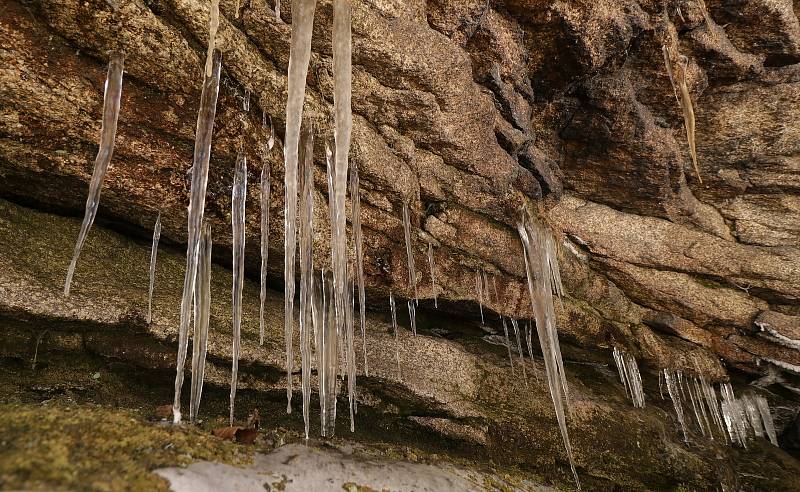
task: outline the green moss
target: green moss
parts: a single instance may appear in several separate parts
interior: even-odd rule
[[[250,454],[246,449],[200,432],[188,426],[180,427],[150,423],[130,412],[89,405],[49,404],[0,404],[0,489],[47,489],[114,490],[124,488],[135,490],[167,490],[167,482],[149,471],[159,467],[185,465],[198,460],[209,460],[240,465],[250,460]]]

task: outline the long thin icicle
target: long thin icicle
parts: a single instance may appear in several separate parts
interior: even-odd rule
[[[398,379],[402,380],[399,349],[398,332],[397,313],[395,300],[392,292],[390,290],[390,298],[389,296],[392,324],[395,341],[395,347],[397,367]]]
[[[313,289],[314,276],[313,271],[313,194],[314,190],[313,181],[313,129],[309,123],[302,128],[301,135],[299,158],[301,175],[300,216],[300,338],[303,413],[305,437],[309,439],[309,423],[311,380],[311,356],[310,345],[313,329],[312,323]]]
[[[352,122],[351,93],[352,80],[351,55],[351,21],[352,9],[351,0],[333,0],[333,63],[335,130],[335,167],[334,182],[335,222],[332,226],[334,247],[333,251],[334,290],[337,318],[337,329],[345,336],[345,350],[351,417],[354,413],[355,391],[355,359],[352,330],[346,322],[346,311],[349,307],[349,293],[347,271],[347,250],[345,206]]]
[[[678,383],[677,373],[673,372],[668,369],[664,369],[663,372],[664,378],[669,395],[671,399],[684,437],[684,441],[688,442],[687,426],[686,426]]]
[[[320,385],[321,425],[321,433],[323,437],[333,437],[335,431],[336,409],[336,380],[339,356],[338,345],[338,336],[336,329],[335,309],[331,286],[332,282],[331,272],[323,270],[320,274],[318,283],[315,277],[314,305],[320,314],[317,318],[320,323],[314,327],[317,335],[318,367]]]
[[[479,305],[481,320],[481,325],[485,324],[483,309],[483,284],[481,274],[479,269],[475,271],[476,278],[475,282],[476,290],[476,296],[479,301]]]
[[[635,407],[640,408],[644,408],[644,395],[641,377],[635,358],[629,353],[614,346],[613,355],[622,382]]]
[[[369,376],[369,370],[367,356],[366,339],[365,308],[365,294],[364,281],[363,258],[363,239],[361,225],[361,214],[359,184],[358,166],[354,164],[351,169],[351,184],[350,188],[351,198],[352,224],[356,261],[359,302],[360,324],[362,339],[364,362],[364,371],[366,376]]]
[[[64,295],[68,297],[77,262],[89,232],[95,219],[99,205],[102,184],[113,154],[121,101],[124,58],[121,53],[113,52],[110,57],[104,91],[104,98],[99,149],[95,161],[85,208],[85,213],[74,250],[73,257],[69,265],[64,288]]]
[[[415,304],[413,300],[409,300],[407,304],[408,304],[408,308],[410,320],[410,324],[413,335],[416,336],[417,332],[416,319],[416,313]]]
[[[209,20],[209,34],[205,67],[205,77],[212,77],[213,59],[217,32],[219,25],[219,0],[211,0]]]
[[[517,348],[520,359],[520,364],[522,367],[523,378],[527,386],[527,377],[525,365],[524,354],[522,348],[520,333],[519,325],[517,319],[511,318],[512,325],[515,335],[517,344]]]
[[[210,315],[211,293],[210,289],[212,240],[210,226],[205,222],[202,227],[202,232],[199,245],[199,259],[197,271],[194,305],[194,325],[191,386],[190,401],[190,421],[195,422],[198,414],[203,386]]]
[[[438,295],[436,281],[436,277],[434,259],[433,244],[429,242],[428,245],[428,250],[427,254],[431,277],[432,288],[432,292],[434,297],[434,307],[438,309]]]
[[[155,282],[156,266],[158,247],[161,231],[161,215],[159,211],[155,224],[152,241],[150,267],[149,274],[148,305],[147,322],[149,325],[152,321],[152,302]]]
[[[306,88],[306,80],[310,58],[313,21],[316,4],[316,0],[294,0],[292,6],[292,28],[288,74],[285,143],[285,246],[284,275],[285,287],[284,300],[287,389],[287,413],[291,413],[293,358],[292,339],[294,328],[295,264],[297,237],[298,162],[298,152],[300,132]]]
[[[266,146],[265,161],[262,166],[260,178],[260,205],[261,219],[260,223],[261,235],[260,247],[261,257],[260,280],[259,343],[263,346],[265,339],[265,306],[267,294],[267,276],[269,247],[270,207],[271,177],[271,173],[269,164],[266,160],[266,154],[272,150],[275,140],[274,127],[270,118],[270,129],[271,133]]]
[[[530,298],[545,364],[545,369],[552,400],[572,472],[579,489],[580,484],[574,464],[574,458],[567,430],[564,407],[570,410],[567,384],[556,327],[556,319],[553,301],[553,292],[560,288],[553,285],[554,278],[558,277],[553,268],[553,263],[558,261],[553,254],[548,254],[549,232],[542,226],[535,224],[527,211],[523,211],[522,218],[518,225],[518,231],[523,245],[527,278]]]
[[[230,425],[233,425],[235,400],[238,381],[238,365],[240,353],[242,310],[242,296],[244,277],[245,231],[245,206],[247,194],[247,163],[245,154],[241,153],[237,157],[232,194],[233,263],[233,276],[232,299],[233,323],[232,368],[230,399]]]
[[[188,218],[187,258],[181,308],[176,369],[175,394],[173,406],[173,419],[175,423],[181,422],[180,402],[181,392],[184,376],[184,369],[187,350],[188,327],[191,317],[192,300],[194,296],[201,228],[204,212],[212,138],[221,71],[221,54],[215,50],[212,74],[204,79],[198,116],[195,141],[191,191]]]
[[[413,290],[415,302],[418,298],[416,276],[416,271],[411,240],[411,228],[408,202],[404,202],[402,211],[403,215],[404,236],[407,255],[407,262],[409,278],[409,289]]]
[[[500,319],[504,330],[505,346],[507,347],[510,365],[513,373],[514,367],[513,358],[511,348],[510,338],[509,337],[507,324],[505,318],[501,315]]]

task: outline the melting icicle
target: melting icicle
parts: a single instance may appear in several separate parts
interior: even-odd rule
[[[361,217],[360,198],[358,169],[357,165],[353,165],[351,171],[351,196],[352,226],[354,238],[354,245],[356,260],[359,302],[360,326],[361,330],[364,361],[364,367],[365,375],[369,377],[369,370],[367,356],[365,325],[365,295],[364,282],[363,259],[363,241],[361,225]]]
[[[288,96],[286,110],[285,155],[285,251],[284,269],[285,289],[285,333],[287,384],[287,413],[291,413],[292,381],[293,360],[292,339],[294,324],[295,265],[297,234],[298,158],[298,149],[308,68],[310,57],[313,22],[316,0],[296,0],[292,12],[292,26],[288,75]]]
[[[205,74],[208,78],[212,77],[214,49],[215,49],[215,40],[219,24],[219,0],[211,0],[209,20],[209,34],[205,70]]]
[[[436,283],[436,279],[434,259],[433,248],[433,244],[429,242],[428,245],[428,260],[431,276],[432,287],[432,291],[434,296],[434,304],[435,308],[438,308],[438,295]]]
[[[312,324],[313,284],[314,280],[313,267],[313,194],[314,190],[313,181],[313,129],[310,124],[302,127],[301,136],[299,158],[301,174],[300,217],[300,273],[301,277],[300,292],[300,337],[303,415],[306,439],[309,439],[309,420],[311,384],[311,362],[310,341],[313,328]]]
[[[113,155],[114,146],[121,100],[124,59],[123,54],[115,52],[111,54],[109,62],[104,91],[104,98],[99,149],[95,161],[85,208],[85,214],[74,250],[73,257],[69,265],[64,288],[64,295],[68,297],[77,262],[89,232],[95,219],[99,204],[102,183]]]
[[[414,293],[415,302],[418,299],[415,264],[413,254],[411,239],[411,230],[410,217],[408,205],[408,202],[404,202],[403,207],[403,220],[405,243],[407,255],[407,262],[409,277],[409,287]]]
[[[187,348],[188,327],[191,316],[192,300],[194,296],[200,238],[204,211],[208,178],[208,169],[221,70],[221,54],[216,50],[213,59],[213,68],[211,76],[207,76],[204,80],[197,123],[190,200],[188,216],[187,260],[181,305],[176,371],[175,392],[173,408],[173,421],[178,424],[181,420],[180,399]]]
[[[570,412],[568,389],[556,327],[556,319],[553,301],[553,291],[560,292],[562,287],[553,285],[554,279],[560,278],[554,267],[557,266],[557,258],[551,250],[554,249],[554,243],[548,243],[550,233],[544,228],[534,223],[528,212],[524,211],[518,226],[518,231],[523,244],[528,288],[540,343],[543,354],[548,384],[562,437],[575,481],[580,489],[580,484],[574,464],[574,458],[567,430],[564,406]]]
[[[232,194],[233,263],[233,288],[232,296],[233,330],[232,365],[230,400],[230,425],[233,425],[235,399],[238,380],[238,364],[240,353],[242,306],[242,295],[244,276],[245,230],[245,205],[247,193],[247,164],[245,155],[241,152],[237,157]]]
[[[524,354],[522,348],[519,325],[516,319],[511,318],[512,327],[513,327],[516,339],[517,344],[517,348],[520,359],[520,364],[522,368],[523,377],[527,386],[527,377],[524,358]]]
[[[267,279],[269,232],[270,220],[269,216],[271,183],[270,168],[265,156],[265,161],[262,166],[260,181],[261,240],[260,243],[261,259],[260,280],[259,343],[263,346],[265,339],[265,305],[267,293]],[[267,153],[271,151],[274,145],[275,140],[274,135],[274,127],[270,118],[270,127],[271,133],[267,145]],[[266,113],[263,118],[266,119]]]
[[[395,300],[392,292],[390,290],[390,307],[392,323],[395,341],[395,346],[397,366],[398,379],[402,381],[401,373],[398,334],[397,314]]]
[[[511,345],[507,325],[505,318],[501,315],[501,320],[504,332],[505,347],[507,347],[510,365],[513,373],[514,370],[513,357],[512,358]]]
[[[158,247],[161,231],[161,215],[159,211],[154,228],[151,251],[151,255],[149,275],[149,284],[148,307],[147,322],[149,325],[152,321],[152,303],[154,288]]]
[[[644,408],[644,395],[641,377],[636,360],[631,354],[614,347],[613,354],[615,362],[617,366],[621,381],[625,388],[633,403],[634,407],[640,408]]]
[[[210,286],[212,241],[210,225],[204,222],[198,250],[199,259],[197,269],[194,307],[194,325],[191,390],[190,397],[190,421],[195,422],[197,417],[201,398],[204,376],[210,315],[211,291]]]
[[[476,278],[475,282],[476,288],[476,296],[479,301],[479,306],[481,318],[481,325],[485,324],[484,318],[483,307],[483,284],[481,275],[479,270],[476,270]]]
[[[410,323],[413,335],[416,336],[417,332],[416,321],[415,304],[413,300],[408,300],[408,308],[410,320]]]

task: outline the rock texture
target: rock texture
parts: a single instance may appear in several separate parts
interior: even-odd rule
[[[401,219],[402,203],[410,202],[421,296],[433,299],[425,258],[428,242],[434,243],[440,309],[475,319],[474,271],[483,268],[496,283],[499,295],[484,302],[494,312],[523,319],[530,316],[521,248],[514,229],[521,206],[533,206],[557,234],[567,295],[559,309],[559,328],[571,358],[607,362],[611,346],[623,346],[634,354],[653,383],[655,369],[669,367],[724,380],[768,386],[785,411],[780,420],[786,443],[796,442],[800,356],[797,347],[800,305],[800,7],[787,0],[690,0],[497,0],[371,0],[353,3],[353,163],[360,168],[368,301],[374,310],[385,311],[389,289],[409,297]],[[197,0],[6,0],[0,18],[0,196],[18,204],[69,215],[81,214],[95,153],[107,51],[125,51],[126,69],[116,151],[103,187],[99,220],[132,237],[146,238],[159,210],[166,242],[185,241],[188,180],[205,45],[208,4]],[[282,270],[283,153],[266,151],[262,114],[269,116],[282,136],[292,6],[282,1],[282,18],[275,18],[272,0],[235,3],[224,0],[218,40],[224,73],[214,137],[207,215],[212,222],[217,259],[226,264],[230,246],[230,192],[236,148],[245,146],[253,184],[264,165],[272,167],[270,271],[277,287]],[[88,260],[80,260],[75,280],[76,296],[67,301],[32,287],[60,283],[60,265],[49,262],[46,273],[35,258],[3,272],[0,311],[16,319],[56,318],[112,325],[137,314],[109,289],[99,299],[88,294],[108,279]],[[317,11],[306,110],[317,131],[315,264],[325,264],[329,241],[323,144],[332,138],[331,4],[320,0]],[[672,60],[684,72],[696,115],[700,181],[692,169],[681,113],[667,74],[661,47],[666,44],[686,58]],[[7,205],[3,261],[30,256],[15,231],[33,212]],[[248,274],[258,277],[258,190],[251,186],[248,204]],[[73,238],[61,233],[40,254],[44,257],[71,252]],[[275,348],[247,356],[277,370],[281,357]],[[168,340],[177,330],[171,318],[144,329]],[[437,383],[431,377],[415,389],[431,399]],[[253,92],[250,113],[241,111],[245,90]],[[182,270],[176,266],[168,281],[180,283]],[[120,266],[130,270],[136,262],[122,256]],[[438,396],[452,402],[451,387]]]

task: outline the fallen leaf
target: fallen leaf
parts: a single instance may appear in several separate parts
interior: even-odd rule
[[[167,404],[156,407],[154,413],[154,417],[161,420],[166,420],[172,417],[173,413],[172,408],[172,404]]]
[[[239,428],[235,433],[235,438],[237,443],[244,444],[253,444],[258,435],[258,430],[254,428],[242,429],[244,428]]]
[[[212,430],[212,434],[217,437],[224,439],[233,441],[235,440],[237,431],[241,429],[238,427],[223,427]]]

